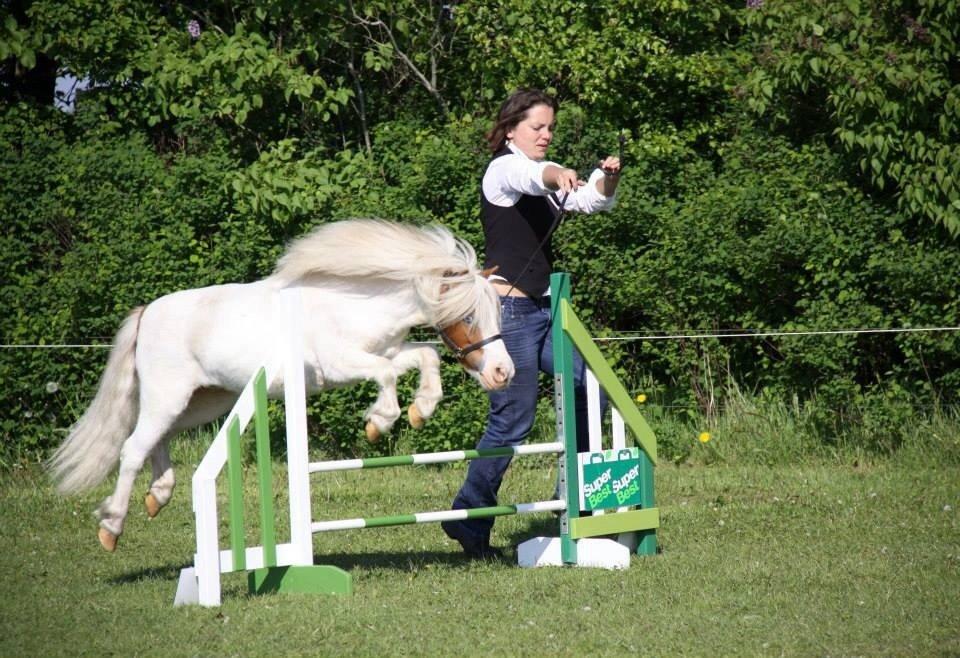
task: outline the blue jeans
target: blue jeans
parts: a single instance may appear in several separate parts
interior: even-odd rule
[[[524,297],[505,297],[501,298],[503,340],[515,366],[515,376],[508,388],[489,393],[490,406],[486,431],[477,445],[479,449],[521,445],[525,441],[534,424],[538,397],[538,376],[540,371],[554,375],[549,296],[539,301]],[[452,504],[453,510],[495,506],[504,473],[511,462],[511,456],[471,460],[465,481]],[[579,354],[574,350],[574,374],[577,441],[578,451],[586,451],[588,447],[587,406],[585,383],[585,365]],[[459,525],[482,542],[487,542],[494,522],[493,518],[463,520]],[[606,401],[601,389],[601,408],[605,408]]]

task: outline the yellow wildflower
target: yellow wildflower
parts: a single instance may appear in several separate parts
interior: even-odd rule
[[[641,404],[645,402],[647,398],[646,394],[640,393],[635,398],[636,402],[641,403]]]
[[[699,434],[698,438],[700,442],[705,444],[706,443],[711,440],[711,435],[707,432],[703,432]]]

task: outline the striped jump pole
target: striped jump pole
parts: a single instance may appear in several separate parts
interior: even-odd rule
[[[395,526],[492,517],[544,512],[557,512],[565,510],[566,502],[562,500],[551,500],[538,502],[468,509],[436,511],[393,516],[347,519],[311,523],[311,530],[315,533],[342,530]]]
[[[482,458],[544,454],[559,454],[565,450],[562,442],[551,443],[533,444],[509,447],[453,451],[360,459],[335,460],[311,463],[308,470],[312,473],[367,469],[388,467],[418,465],[450,463]]]
[[[335,460],[311,463],[308,470],[312,473],[331,472],[405,466],[450,463],[477,459],[507,456],[520,456],[564,453],[563,442],[552,442],[499,448],[464,450],[359,459]],[[341,530],[405,525],[544,512],[562,512],[566,507],[566,500],[549,500],[537,502],[457,510],[447,510],[401,515],[313,522],[310,527],[313,533]]]

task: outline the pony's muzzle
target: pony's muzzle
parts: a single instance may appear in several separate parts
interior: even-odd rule
[[[501,363],[491,364],[488,369],[487,359],[485,355],[478,371],[482,383],[487,390],[501,390],[509,385],[514,375],[514,369],[512,363]]]
[[[510,383],[514,374],[512,369],[509,369],[502,366],[498,366],[494,370],[493,380],[498,390],[507,387]]]

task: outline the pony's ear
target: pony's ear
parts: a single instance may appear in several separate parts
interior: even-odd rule
[[[468,273],[467,269],[461,272],[456,272],[452,270],[447,270],[443,272],[443,277],[444,279],[456,277],[460,277],[464,276]],[[441,283],[440,290],[441,295],[445,294],[450,288],[450,284],[446,283]]]
[[[488,278],[499,270],[499,265],[494,265],[493,267],[482,270],[481,274],[484,278]]]

